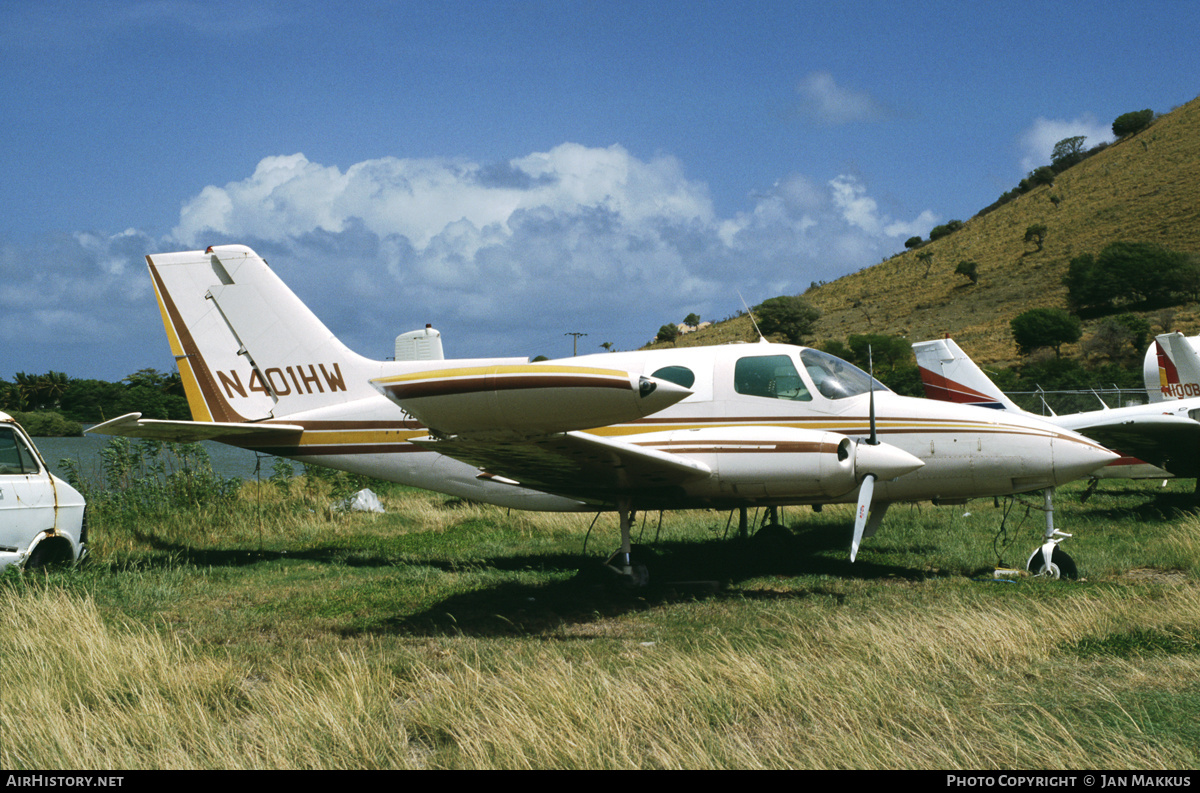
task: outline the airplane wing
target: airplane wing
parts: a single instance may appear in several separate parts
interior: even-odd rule
[[[712,474],[711,469],[702,462],[617,440],[572,431],[520,441],[502,442],[457,437],[440,440],[432,438],[418,439],[413,442],[444,455],[478,467],[488,479],[596,503],[611,503],[616,495],[670,490],[692,480],[706,478]]]
[[[300,425],[274,424],[178,421],[143,419],[141,413],[130,413],[89,428],[86,432],[181,443],[190,443],[206,440],[224,440],[237,436],[244,440],[248,440],[245,436],[255,436],[270,437],[277,440],[280,436],[293,435],[304,431]]]
[[[1106,419],[1102,414],[1106,411],[1078,414],[1081,420],[1071,421],[1071,416],[1059,417],[1060,426],[1072,429],[1106,446],[1164,469],[1178,477],[1189,478],[1200,475],[1200,423],[1184,417],[1165,415],[1152,415],[1111,419]]]

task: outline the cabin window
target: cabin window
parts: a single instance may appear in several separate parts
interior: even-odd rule
[[[671,382],[686,388],[691,388],[695,382],[695,374],[691,369],[681,366],[668,366],[653,372],[652,377],[666,381]]]
[[[736,392],[740,394],[770,398],[800,401],[810,401],[812,397],[802,380],[790,356],[782,355],[743,357],[736,362],[734,375]]]
[[[812,349],[804,349],[801,353],[801,360],[818,391],[824,396],[830,399],[839,399],[869,392],[871,388],[872,379],[868,374],[857,367],[837,357]],[[889,391],[887,387],[875,379],[874,391]]]

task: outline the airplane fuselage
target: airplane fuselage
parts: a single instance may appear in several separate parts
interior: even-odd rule
[[[839,394],[837,382],[816,383],[813,372],[830,359],[803,360],[804,348],[777,344],[735,344],[731,345],[599,354],[546,362],[540,365],[613,369],[684,385],[692,395],[645,418],[587,429],[586,433],[685,456],[705,463],[714,475],[669,491],[641,494],[640,508],[688,508],[854,502],[858,482],[839,492],[822,491],[820,482],[798,487],[787,471],[796,449],[788,432],[831,433],[861,440],[870,434],[869,392]],[[882,501],[950,501],[1042,489],[1078,478],[1112,458],[1106,450],[1083,437],[1035,419],[985,409],[901,396],[877,386],[874,395],[878,439],[920,459],[923,467],[875,486],[875,499]],[[305,429],[287,444],[248,437],[229,441],[249,448],[503,506],[540,510],[595,510],[598,504],[481,478],[478,467],[446,457],[412,442],[428,436],[430,430],[382,395],[289,415],[279,421]],[[450,369],[461,362],[447,360],[426,362],[381,362],[377,377],[385,378],[407,373]],[[572,400],[570,390],[544,393],[546,411],[560,409],[555,400]]]

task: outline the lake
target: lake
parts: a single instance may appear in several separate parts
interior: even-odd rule
[[[101,468],[100,452],[110,440],[111,436],[86,434],[81,437],[37,437],[33,439],[50,469],[59,476],[64,475],[57,462],[63,458],[76,459],[80,465],[80,471],[87,479],[98,479]],[[273,473],[272,468],[277,458],[270,455],[258,455],[254,452],[210,441],[199,444],[208,451],[214,472],[223,476],[254,480],[257,464],[262,479],[268,479]],[[294,469],[300,474],[300,463],[294,463]]]

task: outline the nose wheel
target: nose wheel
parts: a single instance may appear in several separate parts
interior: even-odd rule
[[[1078,573],[1076,562],[1058,546],[1064,540],[1072,535],[1055,529],[1053,523],[1053,488],[1047,488],[1044,493],[1044,510],[1046,518],[1046,527],[1042,545],[1033,551],[1027,562],[1026,570],[1034,576],[1043,576],[1055,579],[1078,579]]]
[[[1026,568],[1033,576],[1044,576],[1055,579],[1078,579],[1077,567],[1073,559],[1054,544],[1047,560],[1044,546],[1036,549],[1028,560]]]

